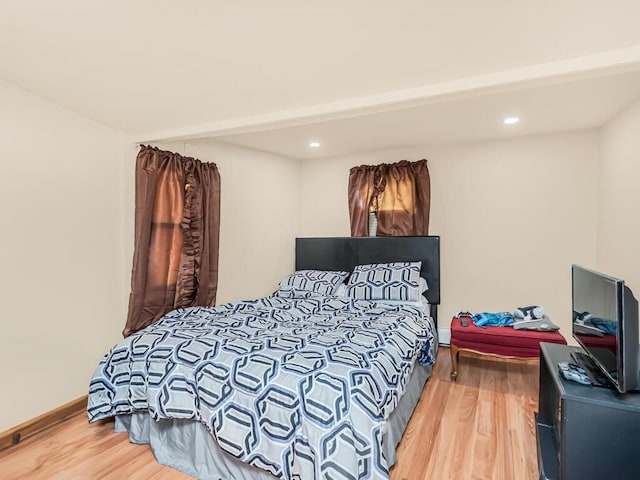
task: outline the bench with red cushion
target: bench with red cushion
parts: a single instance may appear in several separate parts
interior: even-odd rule
[[[470,318],[466,318],[469,326],[463,327],[459,317],[453,317],[451,324],[451,333],[450,348],[452,363],[451,379],[456,380],[459,355],[460,351],[470,351],[481,354],[508,357],[517,357],[526,358],[539,357],[540,353],[539,342],[566,344],[565,338],[557,331],[516,330],[511,327],[477,327]]]

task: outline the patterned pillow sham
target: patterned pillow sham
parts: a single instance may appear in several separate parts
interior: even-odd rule
[[[428,289],[428,284],[426,280],[422,277],[419,278],[420,292],[422,293],[426,292]]]
[[[395,262],[391,263],[360,265],[356,266],[347,283],[347,295],[355,299],[374,300],[394,300],[417,301],[421,294],[419,280],[420,276],[421,262]]]
[[[279,290],[300,290],[311,291],[326,295],[333,295],[341,284],[343,284],[350,272],[338,271],[304,270],[300,270],[291,274],[279,284]]]

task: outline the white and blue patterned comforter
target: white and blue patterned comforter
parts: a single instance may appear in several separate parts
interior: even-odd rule
[[[416,361],[433,364],[436,348],[431,321],[424,318],[419,308],[407,305],[391,306],[369,301],[355,300],[290,291],[269,297],[214,307],[195,307],[175,310],[154,324],[120,342],[101,361],[92,378],[89,391],[88,415],[90,421],[146,409],[153,419],[180,418],[202,422],[225,451],[245,462],[265,470],[282,479],[388,479],[388,467],[382,452],[382,425],[398,403]]]

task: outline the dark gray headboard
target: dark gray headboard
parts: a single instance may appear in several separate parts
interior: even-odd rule
[[[432,316],[437,319],[437,309],[436,305],[440,304],[440,236],[411,236],[409,237],[337,237],[315,238],[296,238],[296,270],[308,269],[329,270],[341,270],[352,271],[355,266],[361,264],[412,261],[422,261],[421,275],[426,279],[429,287],[425,295],[432,306]]]

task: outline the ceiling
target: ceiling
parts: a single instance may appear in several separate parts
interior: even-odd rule
[[[636,94],[637,76],[625,76],[630,64],[640,64],[640,2],[633,0],[541,0],[521,3],[510,0],[461,1],[405,0],[401,3],[382,0],[326,0],[322,2],[233,0],[152,0],[89,2],[82,0],[35,1],[3,0],[0,4],[0,78],[139,140],[217,137],[229,142],[303,158],[310,154],[303,148],[311,136],[323,137],[322,155],[357,149],[412,144],[420,134],[425,141],[446,142],[498,137],[509,133],[498,124],[502,115],[520,109],[523,120],[516,131],[531,133],[547,130],[581,128],[596,125]],[[534,80],[555,74],[603,67],[606,74],[622,66],[620,79],[574,78],[579,87],[539,85]]]
[[[422,106],[285,128],[235,135],[219,135],[216,140],[301,159],[343,155],[364,151],[406,147],[418,145],[468,142],[517,136],[595,128],[604,124],[631,102],[640,97],[640,70],[625,73],[544,86],[527,88],[451,101],[439,102]],[[509,116],[518,116],[520,123],[506,126],[502,121]],[[308,145],[313,141],[320,142],[320,148],[312,148]]]

